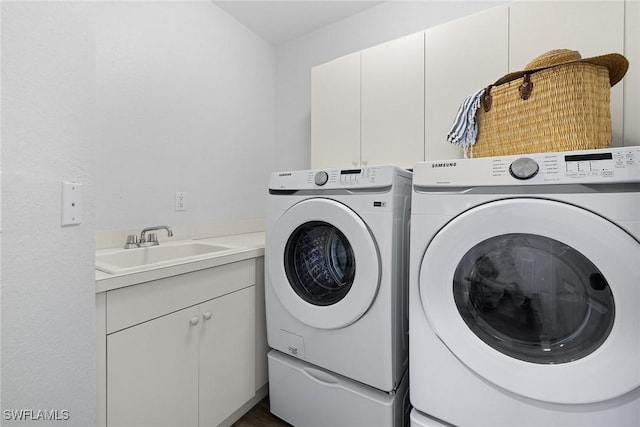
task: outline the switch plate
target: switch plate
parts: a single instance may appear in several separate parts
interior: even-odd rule
[[[82,221],[81,188],[81,184],[74,182],[62,181],[62,218],[61,222],[63,226],[80,224]]]
[[[175,195],[175,211],[186,211],[186,193],[184,192],[176,192]]]

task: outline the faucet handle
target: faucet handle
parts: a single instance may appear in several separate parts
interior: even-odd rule
[[[144,247],[155,246],[159,245],[159,244],[156,233],[149,233],[141,236],[141,237],[138,244],[139,247]]]
[[[125,250],[126,249],[137,247],[139,246],[138,239],[137,235],[128,235],[126,243],[124,246]]]

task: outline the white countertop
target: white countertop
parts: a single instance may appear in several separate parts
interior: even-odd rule
[[[95,283],[96,293],[104,292],[124,287],[177,275],[239,261],[264,256],[264,247],[265,237],[264,232],[258,232],[201,239],[196,240],[200,242],[232,246],[238,249],[231,252],[227,252],[204,259],[192,261],[180,262],[170,266],[165,266],[138,272],[119,274],[109,274],[96,269]]]

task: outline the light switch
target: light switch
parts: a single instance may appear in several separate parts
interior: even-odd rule
[[[62,181],[62,226],[69,225],[80,224],[82,220],[81,198],[81,183]]]

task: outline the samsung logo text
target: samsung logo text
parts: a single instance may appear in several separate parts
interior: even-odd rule
[[[431,166],[433,168],[441,168],[452,167],[456,167],[457,163],[455,162],[440,162],[438,163],[432,163]]]

